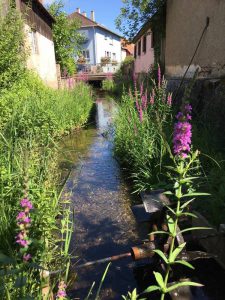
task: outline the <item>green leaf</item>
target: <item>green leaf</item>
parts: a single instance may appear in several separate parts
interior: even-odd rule
[[[164,234],[169,235],[169,232],[163,231],[154,231],[149,234],[147,235],[156,234]]]
[[[198,218],[195,214],[187,212],[183,213],[182,212],[181,216],[185,215],[183,216],[189,216],[194,218]]]
[[[183,260],[178,260],[173,263],[177,264],[181,264],[188,267],[192,269],[196,269],[188,262]]]
[[[173,219],[174,218],[171,218],[168,214],[167,216],[167,221],[169,229],[169,231],[172,235],[174,233],[175,229],[175,223]]]
[[[166,207],[167,209],[171,211],[175,216],[176,214],[176,213],[171,207],[167,206]]]
[[[164,253],[160,250],[157,249],[152,251],[154,252],[160,256],[164,261],[167,265],[168,264],[168,260]]]
[[[198,196],[210,196],[210,194],[208,193],[187,193],[189,194],[182,195],[181,199],[182,198],[187,197],[192,197],[195,196],[193,197]]]
[[[191,228],[187,228],[180,231],[180,233],[182,233],[194,230],[209,230],[213,228],[207,227],[193,227]]]
[[[183,250],[186,245],[186,243],[184,243],[180,245],[174,250],[169,258],[169,262],[174,262],[176,258],[182,250]]]
[[[173,285],[166,289],[166,292],[169,293],[174,290],[180,287],[187,286],[191,286],[202,287],[203,285],[198,283],[186,281],[187,282],[181,282]]]
[[[152,285],[154,286],[151,286],[144,290],[143,293],[148,293],[153,292],[161,289],[160,288],[159,286]]]
[[[188,177],[186,178],[181,180],[180,182],[183,184],[183,183],[192,182],[190,181],[200,178],[198,177]]]
[[[196,199],[194,198],[184,203],[181,207],[181,209],[184,209],[186,207]]]
[[[173,195],[175,194],[170,191],[167,191],[162,193],[165,195]]]
[[[162,275],[158,272],[153,272],[156,280],[158,284],[161,289],[165,289],[165,286],[164,281]]]

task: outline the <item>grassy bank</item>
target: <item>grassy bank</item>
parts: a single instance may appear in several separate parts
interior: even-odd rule
[[[26,72],[19,81],[15,82],[10,88],[1,90],[0,99],[1,114],[0,131],[0,150],[1,176],[0,183],[1,195],[0,218],[0,260],[1,272],[0,276],[1,299],[37,299],[43,299],[43,294],[45,290],[50,294],[45,297],[50,299],[51,292],[57,292],[57,283],[68,280],[69,264],[70,258],[68,248],[72,226],[67,198],[60,201],[60,193],[58,185],[58,178],[59,174],[57,162],[58,157],[57,148],[57,142],[61,136],[76,128],[83,126],[88,119],[93,102],[91,89],[83,83],[79,83],[72,91],[56,91],[46,87],[36,75]],[[23,205],[24,199],[28,200],[28,206]]]

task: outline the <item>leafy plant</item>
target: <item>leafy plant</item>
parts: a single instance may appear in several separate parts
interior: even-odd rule
[[[56,59],[57,63],[60,64],[62,72],[66,72],[70,75],[74,74],[76,69],[75,61],[75,57],[79,55],[81,50],[81,46],[85,38],[77,31],[80,27],[80,22],[76,19],[69,19],[66,13],[62,10],[64,5],[63,5],[62,1],[56,1],[50,5],[48,9],[55,19],[55,23],[53,25],[53,38],[55,47]]]

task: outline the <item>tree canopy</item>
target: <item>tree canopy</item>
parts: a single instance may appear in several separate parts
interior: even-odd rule
[[[122,0],[123,4],[120,14],[117,18],[115,22],[117,27],[128,39],[132,40],[135,35],[143,24],[158,11],[159,11],[162,6],[164,5],[165,1],[166,0]]]
[[[79,54],[81,49],[81,45],[83,41],[83,37],[78,31],[80,26],[80,22],[76,19],[69,19],[67,15],[63,10],[64,5],[61,0],[55,2],[48,7],[49,11],[55,19],[55,23],[53,25],[53,38],[55,46],[56,60],[58,64],[60,64],[62,72],[66,72],[71,75],[75,72],[76,66],[75,59]]]

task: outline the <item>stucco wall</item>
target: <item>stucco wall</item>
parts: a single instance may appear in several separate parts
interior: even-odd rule
[[[204,27],[205,27],[207,15],[210,19],[210,23],[201,43],[200,47],[187,75],[187,77],[192,77],[197,67],[201,68],[200,69],[199,77],[219,77],[225,75],[225,0],[167,0],[166,40],[165,57],[165,70],[167,77],[182,77],[188,66],[198,43]]]
[[[121,63],[122,54],[121,51],[121,42],[120,37],[119,37],[108,32],[100,28],[96,28],[96,52],[97,64],[101,63],[101,57],[105,57],[105,52],[111,52],[111,54],[114,53],[116,54],[116,59],[119,64]],[[112,37],[113,41],[111,43],[111,39]],[[105,36],[107,36],[107,39],[105,39]]]
[[[137,54],[134,65],[135,71],[135,73],[140,73],[144,72],[147,73],[152,65],[154,64],[154,50],[152,47],[152,39],[151,32],[150,29],[147,33],[146,42],[146,53],[143,52],[143,36],[138,40],[136,44]],[[138,43],[141,39],[141,54],[139,57],[138,52]]]
[[[94,37],[95,33],[94,32],[94,28],[92,27],[88,28],[83,28],[78,31],[86,37],[86,42],[82,45],[82,49],[85,50],[89,50],[90,58],[89,64],[94,65],[96,64],[95,51],[95,46]]]
[[[29,49],[29,53],[30,53],[27,63],[28,68],[33,70],[38,73],[42,80],[49,86],[53,88],[58,88],[58,87],[56,64],[54,46],[54,42],[50,40],[45,37],[38,32],[36,32],[37,48],[37,53],[33,53],[32,48],[32,42],[31,37],[29,33],[31,31],[30,27],[26,24],[25,25],[25,29],[27,37],[27,45]]]

